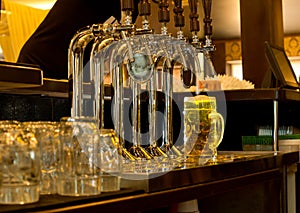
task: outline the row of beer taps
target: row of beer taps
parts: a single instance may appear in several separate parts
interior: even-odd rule
[[[103,23],[96,23],[78,30],[70,42],[68,53],[68,63],[70,94],[72,101],[71,116],[88,116],[95,117],[99,128],[105,128],[105,116],[111,116],[114,125],[114,129],[118,136],[120,147],[120,151],[124,157],[131,160],[142,159],[150,160],[157,156],[179,156],[183,153],[176,148],[173,136],[173,107],[172,103],[173,97],[173,70],[176,63],[181,64],[182,68],[183,84],[187,87],[192,85],[192,75],[196,76],[196,88],[199,79],[204,79],[205,70],[201,69],[198,53],[203,53],[208,60],[210,60],[210,53],[215,50],[212,40],[212,20],[210,15],[212,0],[202,0],[204,11],[204,43],[198,36],[199,29],[198,0],[189,0],[191,41],[185,37],[182,29],[185,25],[184,9],[182,5],[182,0],[174,0],[174,9],[173,7],[175,25],[178,29],[176,38],[168,33],[168,25],[170,21],[169,0],[152,0],[153,3],[158,5],[158,20],[161,25],[161,32],[155,34],[148,21],[151,15],[151,0],[139,0],[138,13],[142,18],[142,27],[138,29],[131,19],[134,8],[133,0],[121,0],[121,22],[112,17]],[[157,100],[157,70],[160,65],[162,69],[162,94],[164,94],[163,121],[158,119]],[[105,95],[104,78],[109,74],[113,90],[111,113],[105,112],[104,107]],[[145,136],[141,129],[142,118],[141,111],[142,93],[146,91],[148,95],[147,113],[148,131]],[[127,98],[124,91],[125,85],[129,85],[132,99],[130,109],[127,108]],[[84,63],[84,57],[89,57],[88,65]],[[127,133],[127,126],[130,126],[130,134]],[[162,131],[157,131],[158,126],[162,126]],[[125,146],[125,142],[130,143],[129,147]],[[156,141],[162,137],[160,144]]]

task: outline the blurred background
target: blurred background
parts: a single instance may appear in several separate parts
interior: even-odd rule
[[[0,60],[16,62],[20,49],[44,18],[55,2],[57,0],[1,0],[1,7],[0,32]],[[241,46],[240,13],[240,0],[214,0],[212,2],[211,17],[212,17],[213,33],[212,38],[215,44],[222,43],[225,49],[225,58],[220,59],[225,61],[226,65],[221,71],[215,63],[217,73],[225,73],[228,75],[233,76],[239,79],[243,79]],[[285,36],[284,41],[284,46],[297,76],[300,76],[300,26],[298,22],[300,19],[299,7],[300,9],[300,0],[282,0],[284,31]],[[160,25],[157,20],[157,5],[152,3],[152,14],[150,18],[150,26],[154,29],[156,33],[160,33]],[[186,26],[182,29],[186,37],[190,37],[189,24],[189,11],[188,0],[183,0],[184,11]],[[202,1],[198,1],[199,7],[198,11],[199,15],[200,27],[199,37],[203,37],[203,16]],[[174,26],[172,4],[170,8],[171,19],[168,25],[168,32],[176,36],[177,29]],[[218,54],[218,46],[217,44],[216,55]],[[137,20],[137,26],[141,23]],[[173,4],[171,0],[168,3]]]

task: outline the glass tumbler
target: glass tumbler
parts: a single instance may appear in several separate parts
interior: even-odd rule
[[[57,191],[58,195],[73,196],[81,196],[96,195],[101,193],[101,174],[100,163],[101,157],[99,135],[99,130],[96,124],[96,119],[88,117],[63,117],[60,121],[59,133],[60,137],[59,154],[58,168]]]
[[[112,129],[100,129],[100,133],[101,153],[101,170],[102,188],[101,192],[107,192],[116,191],[120,190],[120,170],[121,164],[120,166],[122,156],[121,155],[122,151],[122,147],[120,146],[118,138],[115,134],[114,130]]]
[[[24,204],[33,203],[39,201],[40,165],[40,149],[39,144],[33,133],[24,131],[17,122],[0,122],[0,175],[2,176],[0,180],[0,204]]]
[[[57,173],[58,151],[59,138],[58,135],[58,122],[44,121],[29,121],[21,123],[22,127],[24,131],[33,132],[40,145],[41,153],[40,152],[41,168],[40,194],[56,194],[56,185]]]

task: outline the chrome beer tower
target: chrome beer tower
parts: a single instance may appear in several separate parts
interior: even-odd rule
[[[201,45],[196,34],[198,30],[196,13],[197,1],[189,1],[191,12],[191,31],[195,32],[191,46],[184,38],[182,28],[184,24],[183,8],[181,0],[174,0],[175,25],[178,29],[177,37],[169,36],[167,24],[170,20],[169,5],[168,0],[152,1],[159,6],[158,18],[161,25],[161,32],[157,34],[153,33],[148,20],[151,15],[151,5],[149,0],[139,0],[139,15],[142,19],[142,28],[138,30],[132,20],[132,13],[134,9],[133,0],[121,0],[121,21],[116,20],[112,17],[105,22],[91,25],[81,29],[75,34],[70,43],[68,53],[69,80],[72,103],[71,116],[88,116],[97,118],[99,128],[105,128],[104,121],[104,116],[112,117],[115,131],[119,137],[120,148],[123,156],[131,160],[142,159],[152,159],[157,156],[168,157],[181,156],[181,151],[174,146],[173,131],[173,110],[172,106],[173,96],[173,71],[175,64],[182,64],[182,73],[191,72],[199,79],[203,78],[204,74],[197,56],[200,51],[211,51],[213,47],[210,41],[210,20],[206,15],[204,21],[206,25],[207,33],[205,46]],[[111,112],[104,111],[105,90],[104,81],[108,76],[112,85]],[[159,89],[158,84],[160,84],[163,97],[163,119],[158,119],[157,115],[161,115],[157,107],[158,103],[157,93]],[[146,95],[148,115],[142,115],[143,99],[145,93]],[[143,133],[141,125],[146,122],[148,123],[148,133]],[[162,74],[161,83],[157,77],[160,69]],[[162,126],[161,135],[157,126]],[[89,62],[85,63],[83,58],[88,58]],[[130,143],[129,147],[125,147],[125,143]],[[128,125],[131,129],[128,134]],[[156,142],[161,138],[161,143]],[[193,80],[189,80],[190,85]]]

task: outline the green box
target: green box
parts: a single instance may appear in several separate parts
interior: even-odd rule
[[[242,136],[242,144],[244,145],[248,144],[246,145],[271,145],[273,144],[273,140],[272,136]]]

